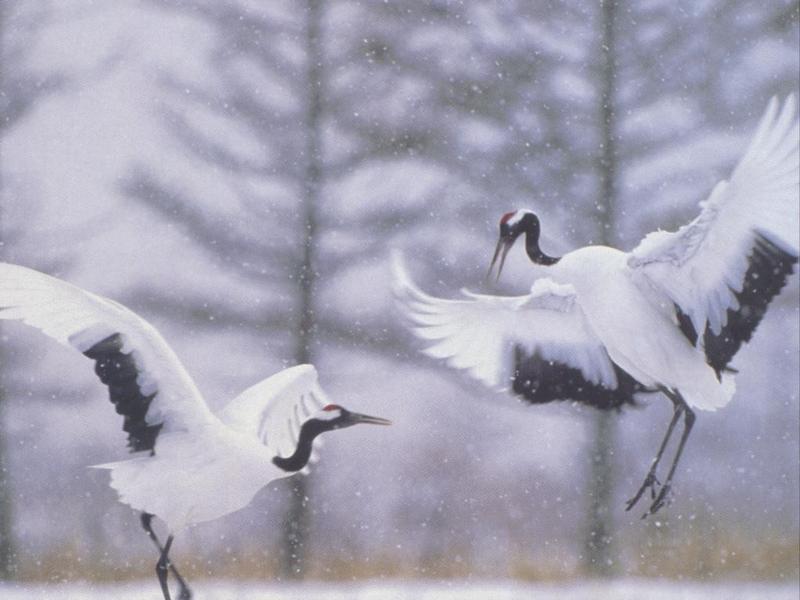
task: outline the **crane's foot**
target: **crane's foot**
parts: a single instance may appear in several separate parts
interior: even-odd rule
[[[650,471],[647,475],[641,486],[635,495],[626,502],[626,511],[630,511],[638,502],[647,490],[650,489],[650,495],[653,500],[656,498],[656,487],[661,485],[654,471]]]
[[[644,519],[651,515],[655,514],[660,509],[671,501],[670,493],[671,491],[671,486],[668,481],[661,489],[648,510],[641,518]]]

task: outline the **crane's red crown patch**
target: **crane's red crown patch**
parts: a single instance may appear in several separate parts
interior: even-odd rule
[[[500,222],[501,225],[506,223],[507,222],[515,215],[517,211],[511,211],[513,212],[509,212],[502,215]]]
[[[329,404],[322,408],[323,411],[328,411],[339,410],[342,408],[338,405],[334,404]]]

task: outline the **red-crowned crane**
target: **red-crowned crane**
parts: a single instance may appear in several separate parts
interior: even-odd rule
[[[800,209],[798,141],[800,137],[794,96],[790,96],[781,109],[776,98],[770,103],[745,154],[729,179],[716,185],[696,219],[674,232],[651,232],[631,253],[604,246],[587,246],[555,258],[544,253],[539,245],[540,221],[533,212],[521,209],[501,216],[500,235],[487,278],[499,259],[498,278],[508,251],[524,233],[526,252],[531,261],[546,268],[526,296],[510,297],[465,293],[467,299],[448,300],[431,297],[418,289],[408,275],[398,254],[393,259],[395,294],[416,335],[432,344],[423,351],[495,388],[509,389],[533,404],[566,398],[607,410],[632,404],[637,392],[661,392],[673,402],[674,414],[642,485],[626,504],[629,511],[649,488],[653,502],[643,516],[655,513],[666,501],[680,456],[695,420],[695,409],[715,410],[728,404],[734,392],[733,371],[728,365],[742,344],[750,339],[773,297],[784,287],[798,260],[798,219]],[[656,477],[659,461],[682,414],[684,419],[683,431],[663,486]]]
[[[256,493],[270,482],[303,470],[311,459],[313,439],[325,432],[361,424],[389,425],[390,421],[349,411],[330,402],[318,383],[316,370],[311,364],[288,368],[245,390],[216,414],[209,409],[194,382],[168,344],[154,327],[124,306],[47,275],[21,266],[0,263],[0,319],[21,320],[95,361],[95,372],[107,387],[117,412],[124,417],[124,427],[133,459],[97,466],[111,471],[111,486],[117,491],[122,502],[141,512],[141,524],[160,552],[156,570],[164,597],[169,600],[168,570],[172,571],[180,586],[180,599],[190,598],[192,593],[168,557],[175,534],[192,524],[213,520],[247,506]],[[167,525],[169,533],[163,547],[153,530],[151,520],[155,514]]]

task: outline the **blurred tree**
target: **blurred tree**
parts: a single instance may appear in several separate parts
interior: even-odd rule
[[[13,126],[33,108],[39,99],[62,89],[68,80],[65,74],[41,69],[32,65],[33,50],[41,33],[52,21],[52,7],[50,2],[31,3],[20,0],[6,0],[0,6],[0,48],[2,55],[0,62],[0,135]]]
[[[412,136],[398,133],[392,138],[374,133],[375,122],[351,118],[358,107],[375,101],[359,86],[341,82],[365,64],[363,50],[326,33],[326,24],[331,21],[329,2],[306,0],[302,12],[291,2],[255,7],[244,2],[155,2],[158,6],[186,12],[210,25],[219,37],[210,59],[211,75],[207,81],[190,81],[176,72],[164,77],[166,123],[193,160],[214,173],[213,183],[222,187],[212,199],[188,179],[166,184],[154,164],[134,171],[124,186],[131,196],[188,231],[193,241],[234,275],[258,287],[263,298],[274,298],[254,312],[232,298],[206,297],[191,301],[188,308],[203,319],[212,314],[214,324],[245,331],[268,332],[273,346],[286,347],[295,364],[315,361],[321,341],[335,339],[338,344],[360,339],[363,330],[352,328],[322,301],[321,286],[332,283],[347,270],[372,258],[382,241],[367,234],[387,227],[391,220],[386,214],[353,227],[329,208],[328,189],[350,175],[359,164],[408,148]],[[304,575],[309,522],[307,503],[312,480],[307,477],[290,478],[291,502],[284,519],[280,566],[283,577],[298,578]],[[147,292],[154,310],[186,309],[186,300]],[[383,341],[372,339],[373,348],[383,347]],[[333,235],[344,244],[328,244]]]
[[[31,65],[32,51],[38,38],[51,19],[51,9],[49,1],[34,5],[17,0],[6,0],[0,4],[0,145],[9,130],[22,120],[41,98],[62,88],[67,79],[63,74],[37,69]],[[13,508],[11,482],[8,472],[7,445],[5,422],[5,410],[6,382],[2,370],[8,367],[7,348],[0,351],[0,581],[15,577],[16,565],[12,526]],[[13,242],[13,234],[6,222],[4,206],[0,205],[0,253],[5,254]],[[8,192],[3,165],[0,161],[0,198],[5,199]]]
[[[83,68],[68,69],[50,66],[42,58],[40,47],[49,29],[80,18],[91,12],[92,7],[70,6],[64,7],[50,0],[35,2],[20,0],[4,0],[0,5],[0,142],[4,147],[8,134],[29,119],[34,108],[53,95],[73,90],[78,82],[85,84],[108,73],[118,63],[119,53],[112,52]],[[42,204],[41,199],[32,197],[22,178],[10,178],[5,163],[0,160],[0,254],[4,260],[16,261],[50,272],[63,271],[70,259],[62,252],[57,256],[44,257],[27,235],[27,227]],[[24,370],[24,366],[16,363],[16,351],[4,344],[0,352],[0,579],[9,578],[15,575],[12,523],[13,519],[13,496],[8,469],[8,441],[6,435],[6,397],[14,386],[15,378],[8,373]],[[68,229],[57,226],[49,233],[52,246],[63,248],[73,236],[95,235],[96,231]],[[22,218],[6,209],[24,207]]]
[[[636,244],[645,232],[660,228],[670,228],[689,221],[697,212],[696,203],[709,192],[714,182],[728,172],[739,153],[724,157],[712,154],[704,160],[668,160],[672,156],[690,151],[695,143],[729,127],[738,113],[741,122],[759,115],[771,95],[790,91],[797,86],[796,68],[776,61],[772,75],[749,81],[749,94],[730,80],[739,78],[753,57],[780,39],[796,37],[797,31],[787,34],[788,22],[797,23],[797,3],[787,2],[763,5],[743,0],[721,0],[700,6],[691,3],[677,6],[670,2],[641,2],[630,0],[603,0],[593,20],[598,24],[594,86],[598,91],[597,123],[600,131],[596,168],[598,184],[597,201],[588,214],[596,213],[599,232],[593,237],[602,243],[626,249]],[[591,492],[585,549],[588,571],[599,576],[613,575],[620,561],[611,548],[614,487],[613,449],[617,438],[613,416],[600,413],[596,418],[592,434]],[[659,161],[669,161],[669,172],[651,167]],[[644,182],[639,174],[648,171]]]
[[[614,234],[617,224],[614,219],[618,179],[617,154],[616,146],[618,126],[616,109],[617,103],[616,34],[616,14],[617,8],[615,0],[603,0],[601,24],[599,84],[599,110],[600,146],[597,169],[599,174],[599,190],[596,207],[599,213],[599,239],[602,244],[615,246]],[[586,567],[591,574],[606,577],[614,573],[614,563],[610,549],[612,514],[612,489],[614,476],[612,461],[612,454],[615,441],[615,429],[616,419],[609,411],[600,411],[595,416],[590,446],[591,458],[590,486],[587,529],[585,545]]]
[[[742,93],[743,81],[764,52],[797,47],[797,2],[786,0],[768,5],[745,0],[717,0],[700,5],[690,2],[605,0],[597,4],[578,0],[561,3],[493,2],[384,4],[383,27],[369,41],[405,76],[426,82],[425,108],[412,117],[429,136],[417,151],[444,167],[487,200],[460,215],[463,224],[494,223],[499,213],[530,203],[549,220],[559,220],[571,244],[601,243],[629,249],[647,231],[688,221],[694,216],[697,201],[710,189],[714,169],[728,168],[735,157],[710,156],[703,161],[670,161],[671,172],[652,167],[730,125],[736,119],[759,114],[770,95],[797,87],[796,60],[763,61],[773,71],[747,81],[748,93]],[[616,437],[614,416],[598,413],[591,426],[584,549],[585,570],[597,576],[611,576],[618,561],[611,549],[614,485],[613,452]],[[647,178],[638,175],[648,163]]]

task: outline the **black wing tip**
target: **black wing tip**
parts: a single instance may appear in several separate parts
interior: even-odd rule
[[[609,389],[586,380],[579,369],[554,361],[544,359],[537,353],[529,354],[519,346],[514,348],[514,371],[512,383],[512,391],[525,400],[533,404],[541,404],[556,401],[572,401],[602,410],[620,410],[626,406],[638,406],[634,393],[648,391],[644,386],[614,363],[614,367],[618,382],[617,389]]]
[[[128,441],[127,445],[131,453],[145,451],[149,451],[155,455],[154,449],[157,438],[164,424],[142,426],[137,422],[130,426],[127,417],[122,429],[128,433]]]
[[[726,324],[716,336],[707,326],[703,339],[707,362],[715,371],[718,378],[728,369],[728,365],[743,344],[749,342],[765,314],[770,303],[786,285],[800,258],[797,253],[772,239],[769,235],[755,230],[755,239],[748,260],[748,268],[745,274],[742,290],[734,294],[740,306],[736,309],[728,309],[726,316]]]
[[[123,429],[128,435],[128,446],[131,452],[149,451],[153,454],[156,440],[163,424],[148,424],[145,418],[151,403],[158,392],[145,396],[136,381],[140,371],[132,355],[123,352],[124,341],[121,333],[117,332],[102,339],[83,352],[85,356],[95,361],[95,371],[102,383],[108,387],[110,400],[115,406],[116,412],[124,417]]]

